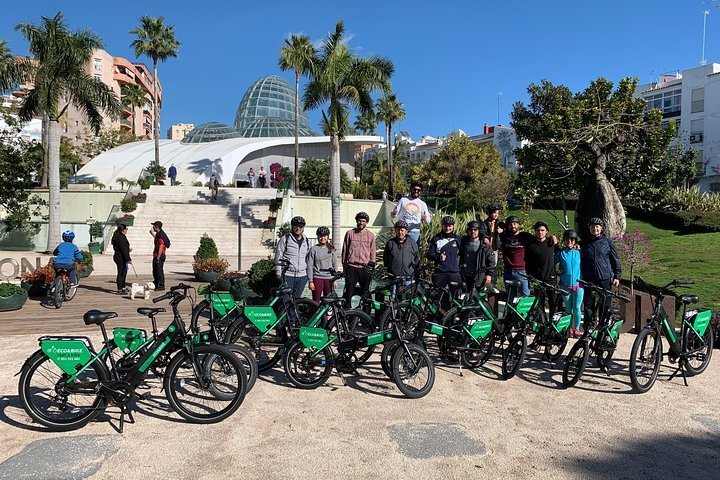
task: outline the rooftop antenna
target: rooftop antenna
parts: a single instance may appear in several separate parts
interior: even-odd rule
[[[706,29],[707,17],[709,15],[710,11],[709,9],[705,9],[703,12],[703,28],[702,51],[702,55],[700,63],[701,67],[702,66],[706,65],[707,63],[705,56],[706,33]]]
[[[500,90],[496,93],[497,99],[497,121],[496,125],[500,125],[500,99],[503,94]]]

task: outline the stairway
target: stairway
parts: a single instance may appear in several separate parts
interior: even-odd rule
[[[276,189],[228,188],[220,187],[216,204],[210,204],[210,191],[205,187],[177,186],[152,186],[147,192],[147,201],[138,205],[135,215],[134,226],[129,227],[127,236],[134,255],[151,255],[153,247],[153,237],[148,233],[153,222],[159,220],[163,223],[163,229],[171,240],[168,256],[191,256],[196,253],[202,234],[206,233],[214,239],[220,256],[236,257],[238,252],[238,197],[242,197],[242,253],[244,257],[264,257],[273,253],[272,242],[274,231],[262,228],[262,222],[269,216],[269,204],[276,195]],[[112,255],[113,249],[109,242],[105,252]]]

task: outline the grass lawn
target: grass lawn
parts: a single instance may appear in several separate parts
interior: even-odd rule
[[[637,268],[635,275],[640,275],[649,283],[663,285],[676,278],[694,280],[696,284],[688,288],[679,289],[678,292],[698,295],[700,299],[699,305],[716,310],[720,310],[720,233],[712,233],[685,235],[679,235],[673,230],[658,228],[649,223],[629,218],[627,222],[627,231],[633,231],[636,227],[645,236],[649,238],[652,245],[650,253],[650,262]],[[550,225],[550,231],[561,237],[562,229],[550,213],[544,210],[533,210],[530,214],[531,221],[544,220]],[[623,266],[623,278],[630,280],[630,273],[628,266]],[[569,212],[569,221],[573,224],[574,212]],[[553,211],[561,219],[562,211]]]

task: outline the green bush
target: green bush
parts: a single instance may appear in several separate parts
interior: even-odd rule
[[[80,250],[81,255],[82,253],[83,259],[75,262],[77,266],[85,266],[85,267],[94,265],[93,264],[93,255],[88,251],[84,250]]]
[[[10,283],[0,283],[0,297],[9,297],[15,294],[22,294],[27,295],[27,292],[22,286]]]
[[[137,203],[135,199],[131,197],[130,197],[123,199],[121,202],[121,208],[122,212],[127,213],[135,211],[137,208]]]
[[[150,181],[145,178],[141,178],[138,182],[138,184],[142,190],[146,190],[150,188]]]
[[[691,233],[697,233],[720,232],[720,211],[710,211],[691,210],[674,213],[681,224],[680,232],[688,234]]]
[[[201,260],[218,258],[218,252],[216,244],[214,240],[206,233],[204,233],[201,238],[199,247],[195,255],[196,260]]]
[[[89,234],[91,238],[91,242],[95,240],[104,236],[104,228],[102,222],[97,221],[90,225]]]
[[[158,164],[153,161],[144,169],[151,175],[154,176],[156,180],[163,180],[167,178],[167,169],[161,165]]]
[[[277,281],[275,271],[275,264],[273,260],[268,257],[267,259],[263,259],[258,261],[253,264],[248,272],[248,287],[265,300],[270,296],[270,290],[277,285]]]

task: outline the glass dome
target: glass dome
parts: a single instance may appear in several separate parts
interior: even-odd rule
[[[254,82],[248,89],[242,99],[237,111],[234,125],[241,137],[294,137],[294,123],[295,95],[294,88],[285,79],[275,76],[265,76]],[[299,136],[318,136],[309,126],[309,121],[305,112],[301,111],[299,115]]]
[[[181,143],[202,143],[211,142],[241,137],[240,133],[226,124],[218,122],[207,122],[196,127],[185,135],[185,136]]]

